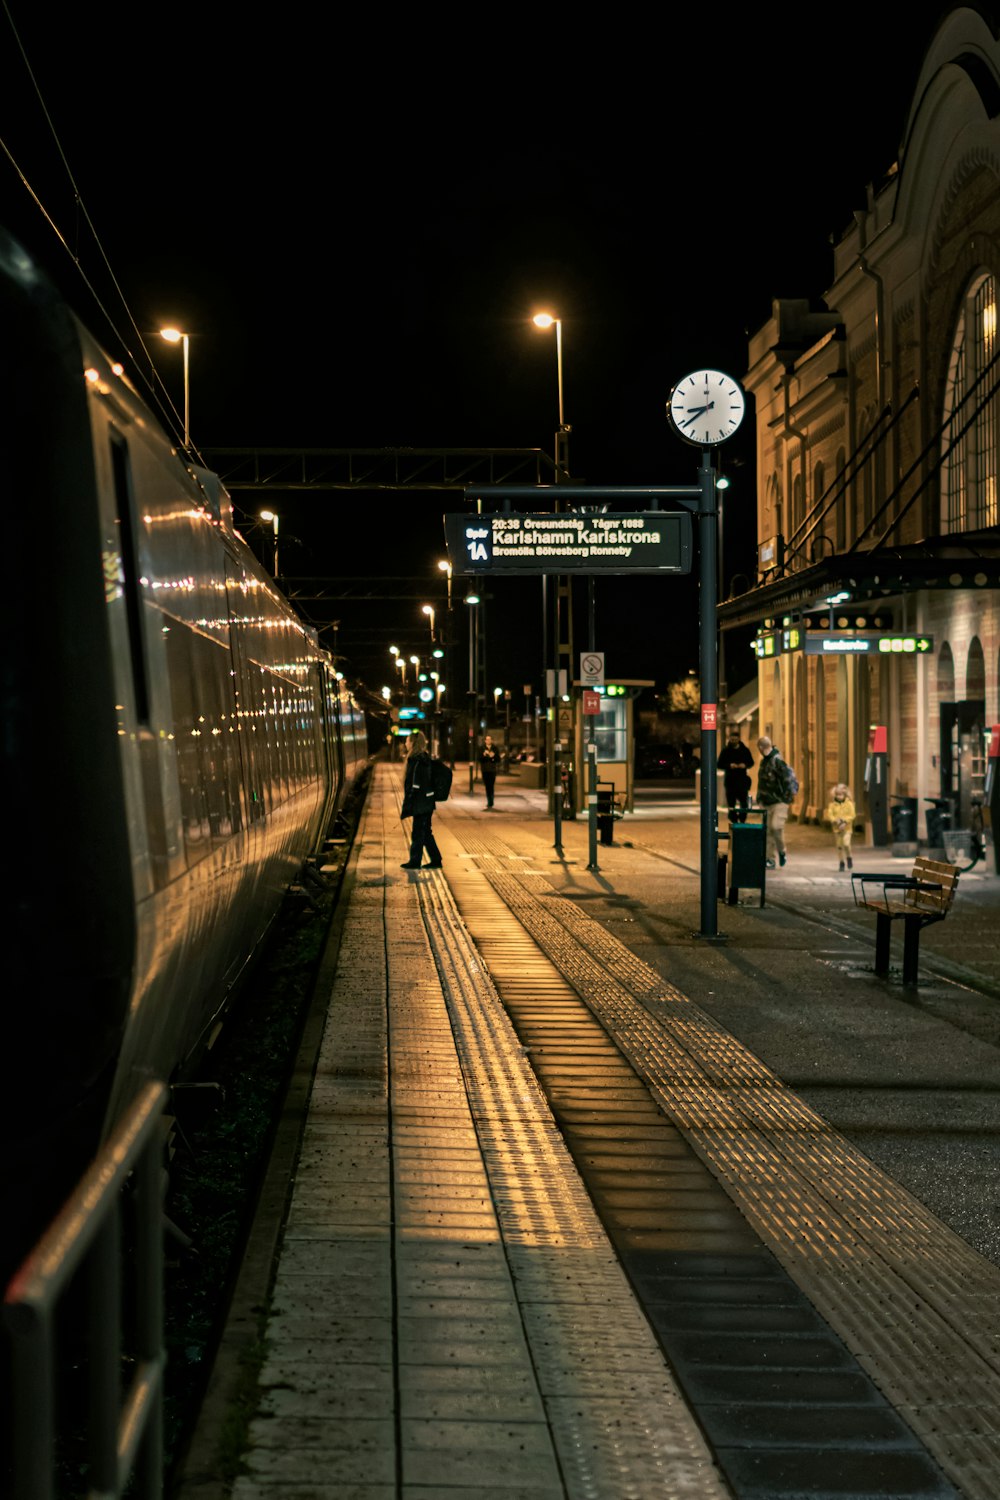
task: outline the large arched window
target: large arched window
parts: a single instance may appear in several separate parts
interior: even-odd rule
[[[997,353],[996,283],[992,275],[980,275],[971,282],[959,310],[944,396],[941,480],[941,529],[944,534],[996,525],[998,520],[998,393],[992,389],[1000,372],[989,368]]]
[[[846,463],[846,450],[842,447],[837,450],[836,462],[837,488],[835,533],[836,552],[840,553],[846,551],[847,543],[848,488],[844,474]]]

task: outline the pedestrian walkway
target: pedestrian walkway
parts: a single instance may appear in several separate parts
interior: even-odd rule
[[[1000,1405],[995,1329],[1000,1280],[982,1219],[963,1236],[959,1202],[947,1224],[827,1119],[877,1108],[860,1130],[895,1137],[902,1108],[908,1140],[939,1188],[956,1143],[931,1117],[943,1107],[993,1159],[1000,1053],[982,1029],[988,1001],[951,978],[927,975],[928,1011],[871,974],[871,941],[836,870],[831,836],[791,825],[789,865],[768,882],[768,906],[719,907],[719,942],[699,935],[698,808],[680,805],[622,820],[591,871],[586,820],[565,821],[557,851],[542,795],[501,777],[492,813],[459,788],[434,821],[445,869],[405,873],[397,768],[380,766],[364,817],[336,970],[286,1222],[243,1473],[230,1489],[220,1481],[212,1442],[227,1400],[224,1353],[181,1495],[386,1500],[390,1497],[622,1497],[815,1494],[823,1470],[838,1494],[995,1495],[1000,1468],[993,1416]],[[526,1044],[512,1027],[520,992],[548,1028],[571,1000],[602,1022],[705,1180],[663,1173],[644,1183],[637,1157],[627,1191],[595,1191],[584,1158],[608,1168],[608,1141],[635,1135],[634,1102],[619,1104],[618,1125],[596,1124],[598,1109],[626,1087],[604,1062],[559,1061],[565,1032]],[[969,954],[928,954],[988,987],[972,935],[996,915],[997,877],[981,874],[962,916]],[[636,1299],[636,1254],[649,1255],[654,1232],[675,1286],[661,1313]],[[681,1265],[700,1306],[676,1327]],[[784,1336],[760,1322],[760,1299],[777,1302]],[[230,1356],[249,1337],[238,1303]],[[803,1324],[802,1290],[822,1321]],[[737,1258],[750,1256],[756,1274],[736,1278]],[[801,1291],[773,1295],[789,1274]],[[885,852],[858,850],[869,866]]]

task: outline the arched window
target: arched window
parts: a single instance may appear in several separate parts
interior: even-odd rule
[[[996,525],[998,520],[997,474],[998,393],[992,390],[998,372],[988,369],[997,352],[996,284],[992,275],[980,275],[971,282],[959,308],[944,395],[941,480],[941,529],[944,534]]]
[[[841,554],[847,547],[847,530],[848,488],[844,475],[846,463],[846,450],[841,446],[837,452],[836,462],[837,484],[835,539],[836,551]]]
[[[793,476],[791,503],[789,509],[789,543],[797,549],[801,546],[802,539],[800,534],[805,510],[804,499],[803,477],[800,473]]]
[[[820,518],[820,512],[825,506],[828,497],[824,497],[825,483],[825,465],[821,462],[816,462],[813,472],[812,508],[813,527],[810,539],[810,556],[813,561],[831,553],[833,549],[829,516],[825,515]]]

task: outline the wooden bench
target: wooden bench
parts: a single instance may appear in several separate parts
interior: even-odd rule
[[[884,977],[889,971],[891,924],[898,919],[904,922],[903,983],[909,985],[917,985],[919,937],[923,927],[946,918],[952,906],[958,883],[959,871],[956,865],[917,856],[910,875],[863,872],[852,875],[852,887],[855,903],[876,913],[875,974]]]

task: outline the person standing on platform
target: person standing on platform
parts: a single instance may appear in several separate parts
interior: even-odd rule
[[[494,805],[494,792],[496,778],[500,763],[501,753],[500,749],[493,744],[491,735],[487,734],[480,757],[480,768],[486,796],[486,810],[492,810]]]
[[[432,821],[435,803],[430,756],[423,731],[415,731],[409,736],[401,819],[413,818],[409,858],[401,867],[408,870],[421,869],[423,850],[427,850],[430,868],[440,868],[443,862],[432,831]]]
[[[839,870],[849,869],[854,868],[851,853],[851,843],[856,810],[849,788],[843,783],[838,783],[831,789],[830,800],[823,814],[824,820],[829,822],[834,833],[839,857]]]
[[[718,755],[717,767],[724,772],[724,785],[730,823],[745,822],[749,806],[750,780],[748,772],[754,763],[749,747],[742,744],[738,729],[732,727],[728,733],[727,744]]]
[[[761,757],[757,779],[757,802],[767,813],[766,867],[774,869],[776,858],[782,867],[786,864],[787,854],[784,831],[791,804],[798,791],[798,781],[792,768],[784,761],[769,736],[761,736],[757,743]]]

